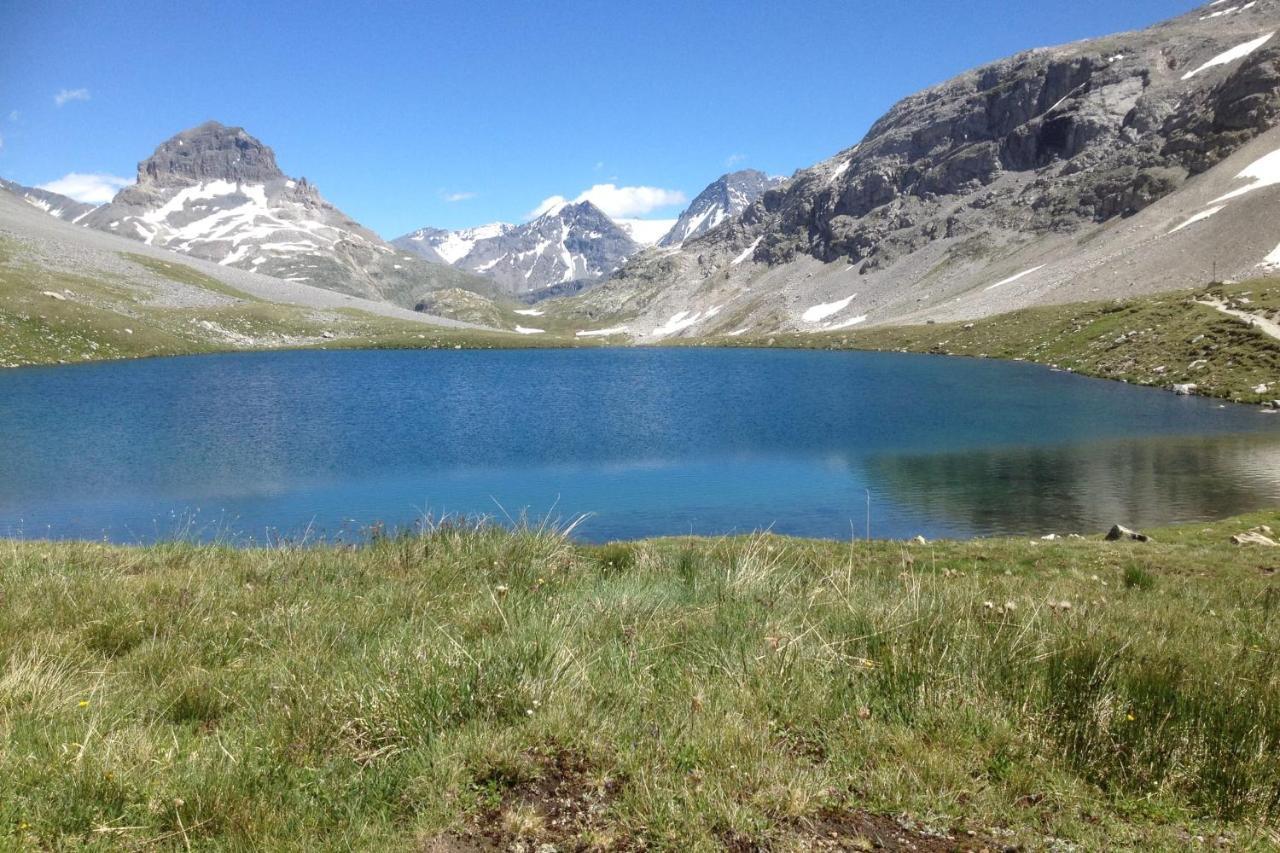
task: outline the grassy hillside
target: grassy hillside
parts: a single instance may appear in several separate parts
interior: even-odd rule
[[[390,849],[447,851],[565,849],[1006,849],[1271,849],[1280,842],[1280,549],[1236,547],[1230,535],[1280,518],[1275,513],[1157,532],[1154,544],[1008,540],[927,544],[808,542],[765,536],[582,547],[552,533],[445,527],[364,546],[241,550],[178,543],[138,549],[84,543],[0,542],[0,848]]]
[[[359,310],[318,310],[267,302],[242,293],[184,264],[128,253],[120,256],[138,270],[139,276],[59,273],[37,262],[16,244],[0,238],[0,367],[241,350],[314,347],[409,347],[413,348],[543,346],[550,342],[511,334],[442,328],[373,315]],[[145,272],[184,288],[178,298],[143,282]]]
[[[829,333],[776,334],[759,340],[725,339],[715,342],[727,345],[900,351],[1023,360],[1052,365],[1093,376],[1155,386],[1194,383],[1202,394],[1245,402],[1280,399],[1280,340],[1197,301],[1246,300],[1247,309],[1273,321],[1280,316],[1280,279],[1267,279],[1239,284],[1216,286],[1207,290],[1115,301],[1032,308],[968,323],[873,328]],[[1254,390],[1264,384],[1271,386],[1264,393]]]

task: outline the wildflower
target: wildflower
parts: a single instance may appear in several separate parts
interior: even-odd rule
[[[858,712],[858,716],[860,720],[868,720],[872,717],[871,710],[865,706],[860,708]]]
[[[509,587],[506,585],[499,585],[495,588],[498,595],[502,596],[506,596],[509,591]]]
[[[983,606],[986,610],[990,611],[995,609],[995,603],[989,600],[984,602]]]
[[[82,700],[78,702],[78,707],[83,708],[87,708],[91,703],[87,700]]]
[[[1129,722],[1132,722],[1136,720],[1136,717],[1131,713],[1127,713],[1126,717]]]

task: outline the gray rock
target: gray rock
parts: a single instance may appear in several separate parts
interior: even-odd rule
[[[1146,543],[1151,541],[1150,537],[1142,533],[1132,530],[1120,525],[1115,525],[1106,536],[1106,541],[1133,541]]]

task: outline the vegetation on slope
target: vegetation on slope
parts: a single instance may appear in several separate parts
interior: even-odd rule
[[[970,322],[875,328],[827,333],[779,333],[760,340],[717,339],[724,345],[901,351],[1033,361],[1088,375],[1146,385],[1170,387],[1176,384],[1196,384],[1197,393],[1242,402],[1259,402],[1280,399],[1280,341],[1199,301],[1245,301],[1250,313],[1274,320],[1280,316],[1280,279],[1267,279],[1231,285],[1216,285],[1206,290],[1118,301],[1047,306],[1027,309]]]
[[[405,348],[545,346],[552,342],[495,332],[445,328],[378,316],[357,310],[320,310],[268,302],[247,295],[185,265],[126,252],[122,258],[148,272],[188,289],[180,299],[171,298],[138,280],[102,275],[80,275],[52,270],[27,258],[13,242],[0,239],[0,367],[245,350],[315,347],[375,348]],[[190,305],[190,290],[202,294]]]
[[[1156,532],[1154,544],[1069,540],[918,544],[808,542],[766,536],[583,547],[553,533],[444,526],[355,548],[326,546],[244,550],[183,543],[132,549],[88,543],[0,542],[0,846],[58,848],[80,845],[220,849],[415,849],[456,851],[523,848],[801,849],[915,845],[915,849],[1184,849],[1202,839],[1244,850],[1280,844],[1280,549],[1238,547],[1230,535],[1280,518],[1273,514]]]

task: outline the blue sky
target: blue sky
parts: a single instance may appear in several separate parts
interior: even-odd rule
[[[444,0],[437,2],[322,2],[4,0],[0,13],[0,177],[40,185],[73,173],[134,177],[137,162],[173,133],[211,118],[243,127],[274,148],[284,172],[309,178],[332,203],[389,238],[423,225],[462,227],[494,220],[521,221],[551,195],[574,198],[596,184],[621,188],[604,194],[616,215],[671,217],[711,180],[733,167],[787,175],[853,144],[896,99],[976,65],[1022,50],[1149,25],[1203,4],[1182,0],[1085,0],[1053,5],[1017,0],[790,0],[640,0],[636,2]]]

